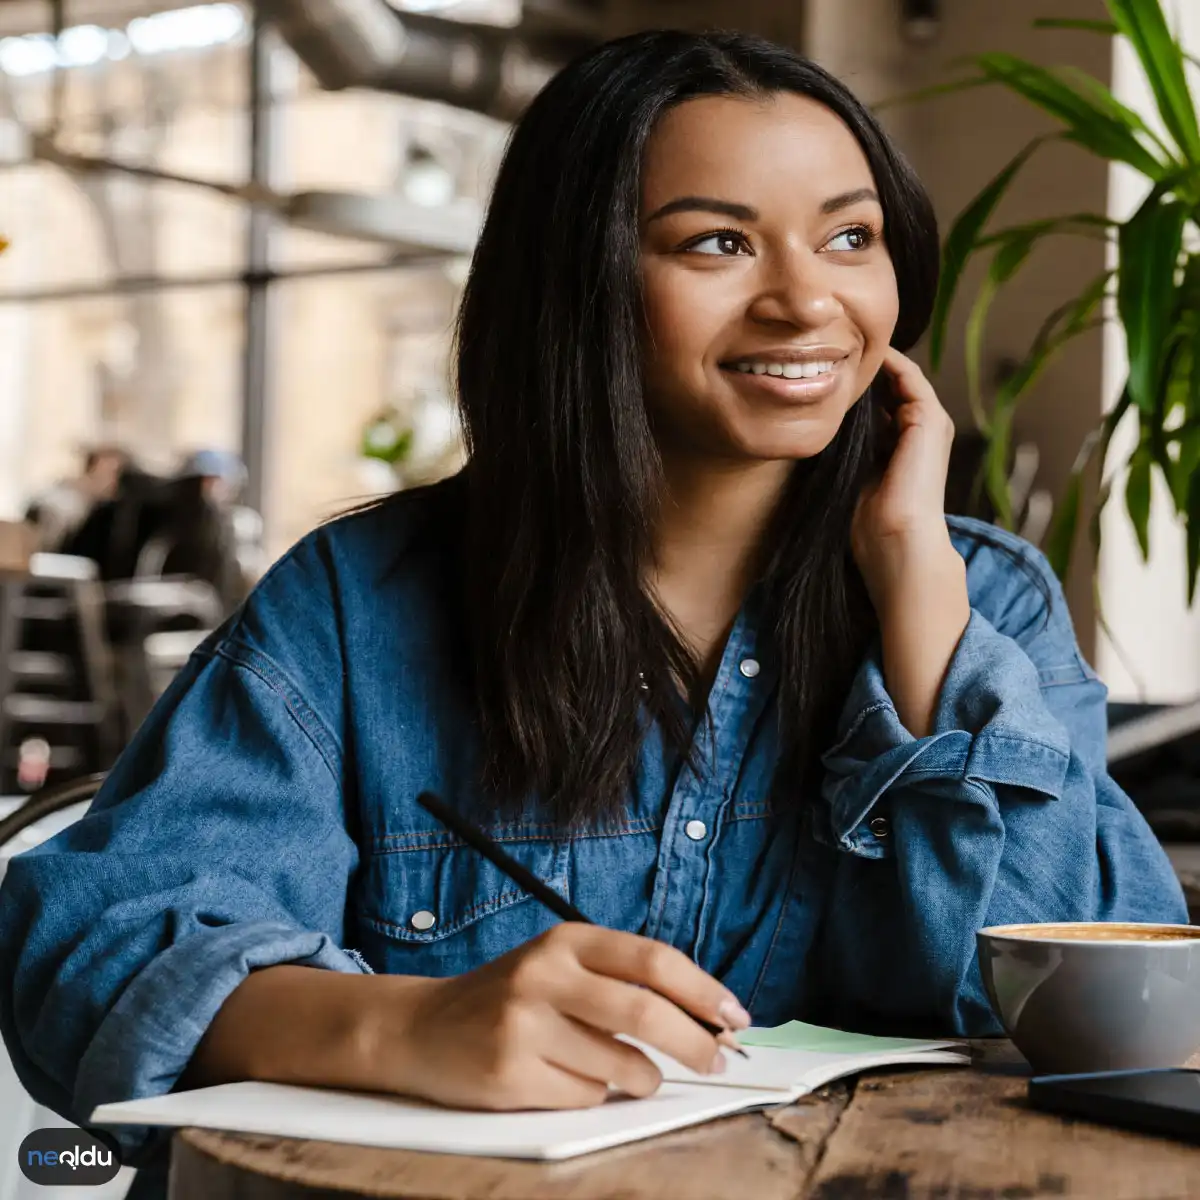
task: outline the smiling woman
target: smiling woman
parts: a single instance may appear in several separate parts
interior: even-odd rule
[[[985,925],[1090,920],[1181,922],[1187,915],[1168,863],[1143,820],[1104,770],[1104,688],[1079,654],[1058,586],[1039,553],[1015,538],[942,513],[952,427],[928,381],[904,354],[925,329],[937,282],[938,240],[928,197],[874,120],[837,80],[787,50],[749,37],[661,32],[599,47],[552,79],[513,132],[478,245],[458,321],[457,384],[470,458],[460,475],[334,522],[303,540],[194,657],[121,758],[88,817],[10,868],[0,899],[0,1026],[29,1091],[78,1120],[97,1104],[223,1080],[261,1079],[413,1094],[445,1104],[500,1109],[600,1104],[612,1083],[638,1097],[658,1088],[658,1069],[621,1035],[636,1037],[700,1072],[720,1072],[733,1030],[797,1017],[874,1031],[995,1032],[975,958],[974,932]],[[470,815],[511,857],[598,923],[562,925],[416,803],[427,790]],[[163,1146],[143,1130],[126,1129],[128,1156],[161,1167]]]

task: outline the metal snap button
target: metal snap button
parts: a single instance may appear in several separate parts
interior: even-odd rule
[[[755,678],[760,672],[760,664],[755,658],[745,658],[739,665],[739,669],[742,675],[747,678]]]
[[[868,826],[872,834],[878,839],[883,839],[888,837],[890,833],[890,825],[886,817],[877,816],[870,821]]]
[[[700,841],[706,836],[707,832],[706,824],[702,821],[698,820],[690,820],[685,827],[685,833],[692,841]]]
[[[418,931],[426,931],[432,928],[436,923],[436,918],[434,914],[427,910],[420,910],[413,914],[410,919],[410,923],[413,928]]]

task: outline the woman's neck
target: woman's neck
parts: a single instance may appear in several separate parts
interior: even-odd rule
[[[717,465],[664,456],[665,494],[655,532],[654,561],[647,578],[659,601],[683,633],[705,667],[705,675],[714,674],[729,631],[754,577],[763,535],[793,465],[789,462]]]

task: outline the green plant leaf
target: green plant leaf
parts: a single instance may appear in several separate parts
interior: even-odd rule
[[[1187,499],[1191,481],[1200,466],[1200,427],[1192,426],[1181,431],[1176,438],[1178,449],[1178,458],[1175,464],[1174,477],[1172,481],[1172,491],[1178,513],[1186,513]]]
[[[1186,405],[1186,411],[1189,418],[1200,420],[1200,310],[1193,310],[1194,320],[1189,334],[1191,347],[1191,370]]]
[[[1139,140],[1137,126],[1113,114],[1111,105],[1102,108],[1064,81],[1059,73],[1008,54],[992,52],[978,56],[977,63],[983,72],[1017,92],[1046,112],[1064,122],[1067,127],[1066,138],[1107,159],[1125,162],[1156,182],[1168,172],[1168,165],[1157,159]],[[1112,97],[1112,106],[1119,103]]]
[[[980,75],[929,86],[883,99],[874,103],[871,107],[873,111],[878,112],[894,107],[921,102],[941,96],[965,91],[982,86],[991,86],[996,82],[986,76]]]
[[[1040,29],[1068,29],[1092,32],[1115,37],[1119,31],[1116,25],[1111,22],[1095,20],[1064,18],[1043,18],[1033,21],[1033,27]]]
[[[1098,560],[1102,539],[1102,519],[1104,510],[1111,498],[1112,490],[1112,480],[1108,479],[1098,489],[1089,523],[1089,538],[1095,559]]]
[[[1007,227],[977,239],[975,243],[975,249],[981,249],[1019,234],[1028,233],[1043,236],[1054,234],[1066,234],[1083,236],[1104,237],[1108,230],[1118,227],[1121,223],[1113,218],[1094,213],[1080,212]]]
[[[1143,119],[1140,114],[1117,99],[1111,90],[1093,75],[1069,64],[1058,69],[1063,80],[1073,85],[1076,91],[1090,101],[1111,119],[1139,132],[1154,143],[1161,152],[1164,161],[1171,161],[1176,153]]]
[[[1200,127],[1187,81],[1182,50],[1168,28],[1159,0],[1106,0],[1106,5],[1120,31],[1132,44],[1154,93],[1158,110],[1165,126],[1189,163],[1200,163]]]
[[[996,521],[1002,528],[1011,530],[1013,525],[1011,497],[1009,490],[1009,457],[1011,441],[1011,409],[1006,412],[996,414],[990,425],[983,467],[986,490],[994,508]]]
[[[1024,263],[1037,240],[1034,235],[1016,235],[997,249],[989,265],[987,276],[980,288],[967,321],[965,337],[965,360],[969,401],[974,421],[981,432],[988,433],[991,424],[984,407],[980,377],[982,360],[983,342],[987,314],[996,295],[1002,286],[1012,278]]]
[[[1187,601],[1190,608],[1195,598],[1197,575],[1200,570],[1200,473],[1196,473],[1190,478],[1187,498],[1186,515],[1187,583]]]
[[[1082,471],[1074,471],[1070,476],[1055,511],[1045,545],[1045,553],[1056,575],[1061,579],[1065,579],[1070,565],[1080,510],[1083,476]]]
[[[960,279],[981,231],[1016,175],[1036,150],[1048,138],[1041,136],[1031,141],[1006,165],[956,218],[943,244],[941,277],[931,319],[930,357],[933,369],[937,370],[941,361],[949,312]]]
[[[1187,207],[1175,199],[1164,199],[1156,188],[1134,215],[1120,228],[1120,262],[1118,284],[1118,312],[1126,330],[1130,368],[1129,386],[1134,403],[1143,413],[1152,413],[1156,407],[1171,326],[1170,320],[1176,293],[1176,273],[1181,251],[1182,234],[1188,216]]]
[[[1089,524],[1090,539],[1095,555],[1099,553],[1102,532],[1101,517],[1112,491],[1112,481],[1104,479],[1104,470],[1113,434],[1132,406],[1128,388],[1124,388],[1114,407],[1084,440],[1078,453],[1061,500],[1056,509],[1047,540],[1047,556],[1060,579],[1065,579],[1070,566],[1079,511],[1083,480],[1088,469],[1094,461],[1100,482]]]
[[[1134,452],[1129,461],[1125,492],[1126,508],[1135,532],[1143,561],[1147,561],[1149,557],[1148,527],[1151,498],[1151,471],[1153,460],[1149,446],[1143,442]]]
[[[1095,277],[1079,295],[1056,308],[1044,321],[1025,356],[1009,378],[1001,384],[994,401],[994,410],[1014,406],[1054,358],[1069,341],[1095,327],[1098,323],[1094,315],[1102,303],[1116,270],[1106,270]]]

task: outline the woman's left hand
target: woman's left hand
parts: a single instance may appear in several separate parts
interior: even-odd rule
[[[867,485],[862,494],[852,524],[852,551],[877,608],[911,569],[923,571],[957,553],[950,542],[944,514],[945,490],[954,428],[933,387],[916,364],[900,352],[889,347],[882,365],[890,378],[898,401],[892,417],[898,433],[895,449],[883,476]]]
[[[906,728],[918,738],[931,732],[940,691],[949,663],[971,616],[964,561],[951,542],[944,512],[946,481],[954,429],[933,388],[918,366],[898,351],[889,348],[883,364],[892,381],[899,402],[892,416],[898,431],[897,445],[881,478],[865,487],[852,521],[851,548],[879,619],[885,680],[898,713]]]

